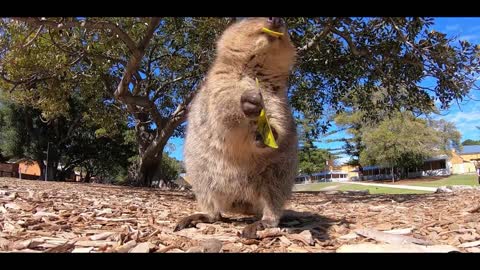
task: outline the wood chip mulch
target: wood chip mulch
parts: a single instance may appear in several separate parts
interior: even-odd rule
[[[229,221],[212,224],[198,224],[194,227],[173,233],[176,222],[197,210],[194,197],[190,191],[165,191],[157,189],[138,188],[93,184],[36,181],[11,178],[0,178],[0,252],[150,252],[154,253],[187,252],[391,252],[480,252],[480,190],[464,190],[447,193],[408,195],[372,195],[356,192],[333,192],[295,193],[288,206],[280,227],[257,232],[257,239],[249,240],[238,237],[244,226],[254,221],[253,217],[229,216]]]

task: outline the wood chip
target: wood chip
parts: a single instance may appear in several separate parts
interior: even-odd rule
[[[227,244],[223,245],[222,250],[234,253],[237,253],[241,251],[243,246],[243,244],[241,243],[225,243]]]
[[[59,218],[59,216],[58,215],[54,213],[50,213],[41,211],[37,212],[33,215],[34,218],[51,217],[55,218]]]
[[[281,229],[279,228],[268,228],[266,229],[261,231],[257,231],[257,238],[262,239],[266,238],[275,237],[283,235],[283,233]]]
[[[22,241],[17,241],[13,243],[12,248],[16,250],[19,250],[28,248],[32,241],[33,240],[24,240]]]
[[[0,238],[0,250],[7,250],[9,245],[10,245],[11,241],[8,240],[4,238]]]
[[[132,240],[120,246],[115,249],[116,252],[121,253],[127,253],[130,249],[134,248],[137,244],[138,243],[134,240]]]
[[[417,244],[421,244],[426,245],[430,244],[428,241],[411,237],[386,233],[371,229],[358,229],[360,230],[355,230],[355,233],[362,236],[373,239],[380,242],[383,242],[391,244],[410,244],[408,243]]]
[[[95,248],[91,247],[77,247],[71,252],[74,253],[89,253]]]
[[[16,203],[7,203],[6,205],[5,203],[5,208],[8,209],[14,209],[16,210],[20,209],[20,205],[19,207]]]
[[[206,243],[211,241],[211,250],[217,252],[334,252],[344,244],[383,244],[404,246],[419,242],[433,246],[453,246],[464,252],[479,252],[480,246],[476,244],[480,239],[480,216],[472,203],[480,201],[480,190],[461,190],[450,193],[377,195],[339,192],[334,195],[328,195],[324,192],[308,193],[294,193],[283,216],[279,229],[260,231],[260,239],[245,239],[238,235],[246,226],[255,220],[251,217],[234,215],[227,217],[233,222],[217,222],[213,224],[199,224],[195,227],[173,232],[177,220],[193,213],[197,205],[192,192],[120,186],[49,181],[34,181],[0,177],[0,252],[127,252],[135,248],[143,252],[154,252],[179,253],[197,251],[206,252],[209,247]],[[376,231],[372,234],[357,235],[356,230]]]
[[[477,207],[476,207],[470,210],[466,210],[471,213],[475,213],[480,211],[480,206],[479,206]]]
[[[315,244],[314,240],[310,231],[306,230],[305,230],[298,234],[293,234],[286,236],[290,239],[296,240],[300,241],[306,245],[308,245],[312,246]]]
[[[413,244],[380,244],[362,243],[364,244],[344,245],[336,250],[337,253],[438,253],[461,252],[456,248],[449,245],[441,245],[425,246]]]
[[[283,236],[282,235],[279,239],[281,242],[287,246],[291,245],[292,243],[287,237]]]
[[[130,253],[149,253],[151,248],[151,243],[145,242],[137,244],[137,245],[133,248],[128,251]]]
[[[292,245],[287,248],[287,251],[297,253],[307,253],[308,251],[308,250],[302,247],[296,246],[297,245]]]
[[[358,238],[358,235],[355,233],[350,233],[339,237],[339,239],[344,240],[350,240]]]
[[[397,229],[385,231],[382,231],[385,233],[401,235],[410,234],[412,232],[413,228],[406,228],[404,229]]]
[[[478,241],[468,242],[460,244],[458,247],[464,248],[468,248],[473,247],[480,246],[480,240]]]
[[[221,241],[211,238],[213,239],[209,239],[202,242],[201,245],[204,249],[204,252],[207,253],[217,253],[221,250],[223,245]]]
[[[116,242],[112,241],[77,241],[76,243],[75,241],[75,246],[90,247],[101,247],[109,245],[112,246],[116,244]]]
[[[171,245],[173,246],[168,246],[160,249],[156,252],[160,253],[165,253],[169,251],[177,248],[177,246],[175,245]]]
[[[51,248],[46,251],[46,253],[64,253],[69,252],[75,248],[74,244],[72,243],[66,242],[68,243],[61,244]]]
[[[101,233],[90,236],[90,240],[96,241],[99,240],[104,240],[117,233],[115,232],[105,232]]]
[[[135,221],[138,219],[134,218],[109,218],[101,217],[97,217],[96,220],[100,221],[117,222],[124,222]]]

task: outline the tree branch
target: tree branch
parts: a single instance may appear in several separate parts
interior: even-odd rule
[[[344,39],[347,43],[353,55],[358,56],[364,56],[368,54],[368,50],[358,49],[352,40],[348,32],[342,31],[337,30],[339,29],[333,28],[331,30],[332,33],[336,34]]]
[[[29,78],[25,79],[21,79],[17,81],[10,79],[6,77],[6,72],[2,71],[0,71],[0,73],[1,79],[2,79],[8,83],[12,84],[13,86],[9,91],[11,92],[10,93],[18,86],[22,84],[30,84],[47,80],[54,78],[54,76],[49,76],[39,77],[40,73],[32,74]]]
[[[105,59],[118,63],[119,63],[125,66],[127,65],[127,61],[123,60],[124,59],[115,58],[110,56],[99,54],[90,53],[84,50],[79,51],[74,49],[74,50],[67,49],[59,44],[60,43],[56,42],[51,32],[49,31],[50,40],[52,41],[53,45],[62,51],[69,54],[76,55],[80,55],[82,59],[84,56],[88,56],[96,58]]]
[[[181,76],[171,80],[163,83],[155,92],[153,97],[152,100],[155,101],[159,98],[162,91],[163,90],[169,85],[179,81],[182,80],[187,79],[193,77],[193,75],[189,75],[191,76]]]
[[[49,20],[29,17],[11,17],[15,20],[24,22],[31,25],[42,26],[47,26],[58,29],[63,29],[73,27],[82,27],[88,29],[93,29],[98,30],[100,29],[105,30],[109,30],[118,35],[121,40],[124,41],[127,46],[132,53],[136,51],[137,48],[135,43],[130,37],[127,33],[126,33],[119,27],[115,24],[111,22],[103,21],[92,22],[86,20],[82,22],[78,21],[62,21],[61,23]]]
[[[152,18],[148,28],[145,35],[140,42],[138,46],[135,46],[133,53],[128,62],[122,78],[115,93],[115,97],[122,101],[123,96],[126,96],[128,91],[128,86],[131,81],[132,75],[137,72],[141,62],[141,60],[145,53],[145,49],[148,45],[152,38],[154,32],[160,22],[160,18]]]
[[[31,42],[32,44],[34,40],[38,37],[40,33],[43,29],[44,26],[42,25],[38,28],[37,32],[36,32],[34,37],[23,45],[22,48],[25,48],[31,45]]]
[[[325,36],[331,31],[331,27],[330,24],[327,24],[322,31],[316,34],[303,46],[299,48],[297,48],[297,53],[303,53],[307,51],[319,40]]]
[[[61,145],[62,144],[71,137],[74,130],[78,125],[81,121],[82,120],[82,116],[81,114],[77,116],[74,121],[70,126],[68,130],[66,135],[57,143],[57,145]]]

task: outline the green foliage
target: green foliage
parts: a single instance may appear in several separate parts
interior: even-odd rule
[[[379,165],[387,167],[393,167],[410,168],[421,167],[425,159],[442,154],[450,154],[452,147],[458,147],[460,135],[452,123],[443,120],[437,121],[430,120],[428,121],[414,117],[412,113],[405,112],[395,114],[391,119],[386,119],[377,125],[366,126],[361,129],[362,135],[362,142],[365,147],[360,156],[360,161],[362,165]]]
[[[476,45],[465,41],[457,41],[447,38],[445,34],[430,29],[433,24],[433,18],[373,18],[288,18],[291,29],[292,40],[300,47],[304,47],[315,35],[325,33],[307,50],[300,52],[300,58],[292,80],[292,102],[295,108],[319,119],[330,111],[338,112],[353,105],[359,109],[370,112],[363,117],[378,119],[378,112],[390,114],[401,109],[427,111],[431,109],[435,97],[445,109],[455,99],[462,99],[468,92],[476,79],[475,75],[479,69]],[[435,84],[431,87],[420,86],[420,82],[427,78],[434,78]]]
[[[333,157],[327,150],[314,148],[306,149],[304,148],[299,151],[299,167],[300,173],[309,175],[313,173],[319,172],[325,170],[327,166],[325,162],[329,160]]]
[[[474,140],[468,139],[462,142],[463,147],[464,146],[471,145],[480,145],[480,140]]]
[[[179,161],[169,156],[165,152],[163,155],[161,167],[162,175],[161,179],[169,181],[172,181],[177,179],[179,175],[182,171],[182,167]]]
[[[42,116],[40,110],[3,100],[0,110],[0,148],[2,155],[12,158],[26,158],[37,161],[43,166],[43,161],[47,159],[47,148],[48,154],[50,175],[56,179],[63,179],[73,172],[73,168],[83,168],[90,176],[110,180],[116,177],[121,170],[125,171],[129,164],[127,159],[134,154],[134,144],[125,141],[122,132],[128,132],[126,123],[118,122],[117,129],[107,133],[105,127],[100,127],[98,123],[90,122],[85,113],[86,108],[78,100],[72,99],[68,101],[69,109],[66,116],[58,116],[47,121]],[[57,172],[57,165],[61,165],[62,169]]]
[[[461,134],[456,128],[455,124],[447,121],[443,119],[438,120],[428,119],[428,126],[432,128],[437,131],[437,133],[440,138],[441,142],[439,146],[440,151],[444,154],[451,155],[452,149],[454,149],[458,152],[462,150],[463,147],[460,141],[461,139]]]
[[[327,124],[329,120],[323,117],[332,109],[337,112],[352,105],[352,99],[362,109],[373,111],[380,110],[388,113],[403,108],[410,110],[428,110],[436,97],[445,108],[455,99],[461,99],[467,94],[478,70],[477,46],[466,41],[456,42],[442,33],[430,30],[434,20],[429,18],[310,18],[287,18],[292,40],[299,49],[299,60],[291,80],[292,86],[291,98],[294,108],[304,116],[310,118],[317,129]],[[23,46],[35,36],[39,26],[2,18],[2,48],[6,49],[2,62],[2,74],[13,83],[35,75],[44,79],[18,86],[18,100],[34,104],[48,115],[64,112],[63,102],[74,87],[86,95],[106,94],[112,100],[112,93],[120,79],[130,52],[124,40],[110,29],[86,27],[83,18],[48,18],[48,21],[57,21],[59,26],[74,23],[75,27],[66,28],[45,26],[29,46]],[[163,117],[168,117],[187,93],[191,92],[202,78],[213,58],[214,42],[232,19],[208,17],[161,18],[139,69],[143,83],[134,91],[134,95],[150,97]],[[88,18],[89,23],[113,23],[135,42],[140,41],[147,27],[148,18]],[[419,85],[424,78],[434,78],[437,84],[429,89]],[[179,127],[176,134],[181,135],[183,128]],[[122,107],[117,101],[110,101],[118,107]],[[377,117],[375,112],[364,117]],[[151,115],[147,113],[146,120],[151,119]]]
[[[346,130],[346,132],[352,136],[351,138],[347,138],[341,139],[344,143],[345,154],[349,155],[352,158],[347,163],[351,165],[356,166],[360,165],[360,154],[363,150],[364,146],[362,143],[362,138],[361,129],[365,123],[362,119],[365,113],[361,111],[357,111],[353,112],[345,112],[337,114],[334,118],[334,120],[337,126]]]
[[[184,102],[188,103],[186,96],[197,88],[214,57],[215,40],[231,22],[231,18],[190,17],[162,18],[142,56],[138,70],[133,70],[133,78],[129,86],[129,99],[117,99],[114,94],[135,49],[142,42],[151,20],[139,17],[103,18],[51,18],[42,19],[33,18],[0,18],[0,89],[7,90],[7,98],[19,105],[31,107],[41,113],[37,119],[45,121],[71,121],[72,99],[82,104],[82,119],[95,124],[94,138],[102,139],[106,134],[120,134],[134,140],[140,160],[151,160],[162,153],[170,136],[183,136],[185,126],[182,120],[170,122],[176,118],[175,111]],[[287,18],[292,41],[298,49],[298,60],[290,80],[291,85],[289,96],[294,109],[308,137],[303,143],[310,144],[328,129],[332,116],[343,112],[363,119],[350,127],[353,138],[346,140],[347,152],[353,156],[352,163],[357,163],[364,146],[359,134],[366,123],[376,124],[400,111],[411,111],[416,113],[428,113],[434,110],[434,100],[438,100],[443,108],[448,108],[453,101],[464,99],[479,74],[478,46],[465,41],[458,41],[447,38],[445,34],[431,30],[433,18],[343,18]],[[424,87],[419,84],[426,79],[433,79],[433,87]],[[126,135],[123,124],[136,127]],[[449,141],[447,148],[460,146],[454,139]],[[357,110],[368,113],[354,114]],[[446,137],[456,137],[454,133]],[[13,147],[8,151],[18,151]]]

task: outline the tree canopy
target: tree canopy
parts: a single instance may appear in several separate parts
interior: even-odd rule
[[[438,121],[421,119],[416,117],[410,112],[398,112],[392,117],[381,122],[377,125],[364,126],[361,130],[361,136],[364,147],[360,154],[360,163],[363,165],[379,165],[384,167],[408,169],[421,167],[426,159],[440,155],[451,155],[451,151],[454,147],[457,151],[460,147],[460,134],[452,123],[442,120]]]
[[[462,143],[463,146],[474,145],[480,145],[480,140],[476,140],[466,139],[468,140],[464,140]]]
[[[110,117],[125,117],[129,126],[134,127],[139,157],[135,177],[139,183],[147,184],[162,174],[160,166],[164,148],[170,136],[183,136],[188,105],[214,57],[215,40],[235,18],[184,17],[168,18],[118,18],[51,17],[47,18],[4,18],[0,20],[0,88],[9,93],[9,98],[20,104],[31,106],[41,112],[44,119],[52,119],[69,114],[68,99],[77,94],[84,100],[91,117],[109,132],[115,126]],[[476,80],[479,68],[478,47],[468,42],[450,39],[445,34],[432,30],[433,18],[302,18],[287,18],[291,38],[298,50],[298,60],[290,80],[291,86],[289,94],[296,116],[312,127],[311,136],[317,138],[328,129],[333,115],[356,108],[370,112],[361,116],[378,122],[381,114],[391,114],[401,109],[413,111],[429,111],[435,99],[445,108],[455,101],[464,99]],[[421,83],[428,78],[435,82],[429,88]]]

